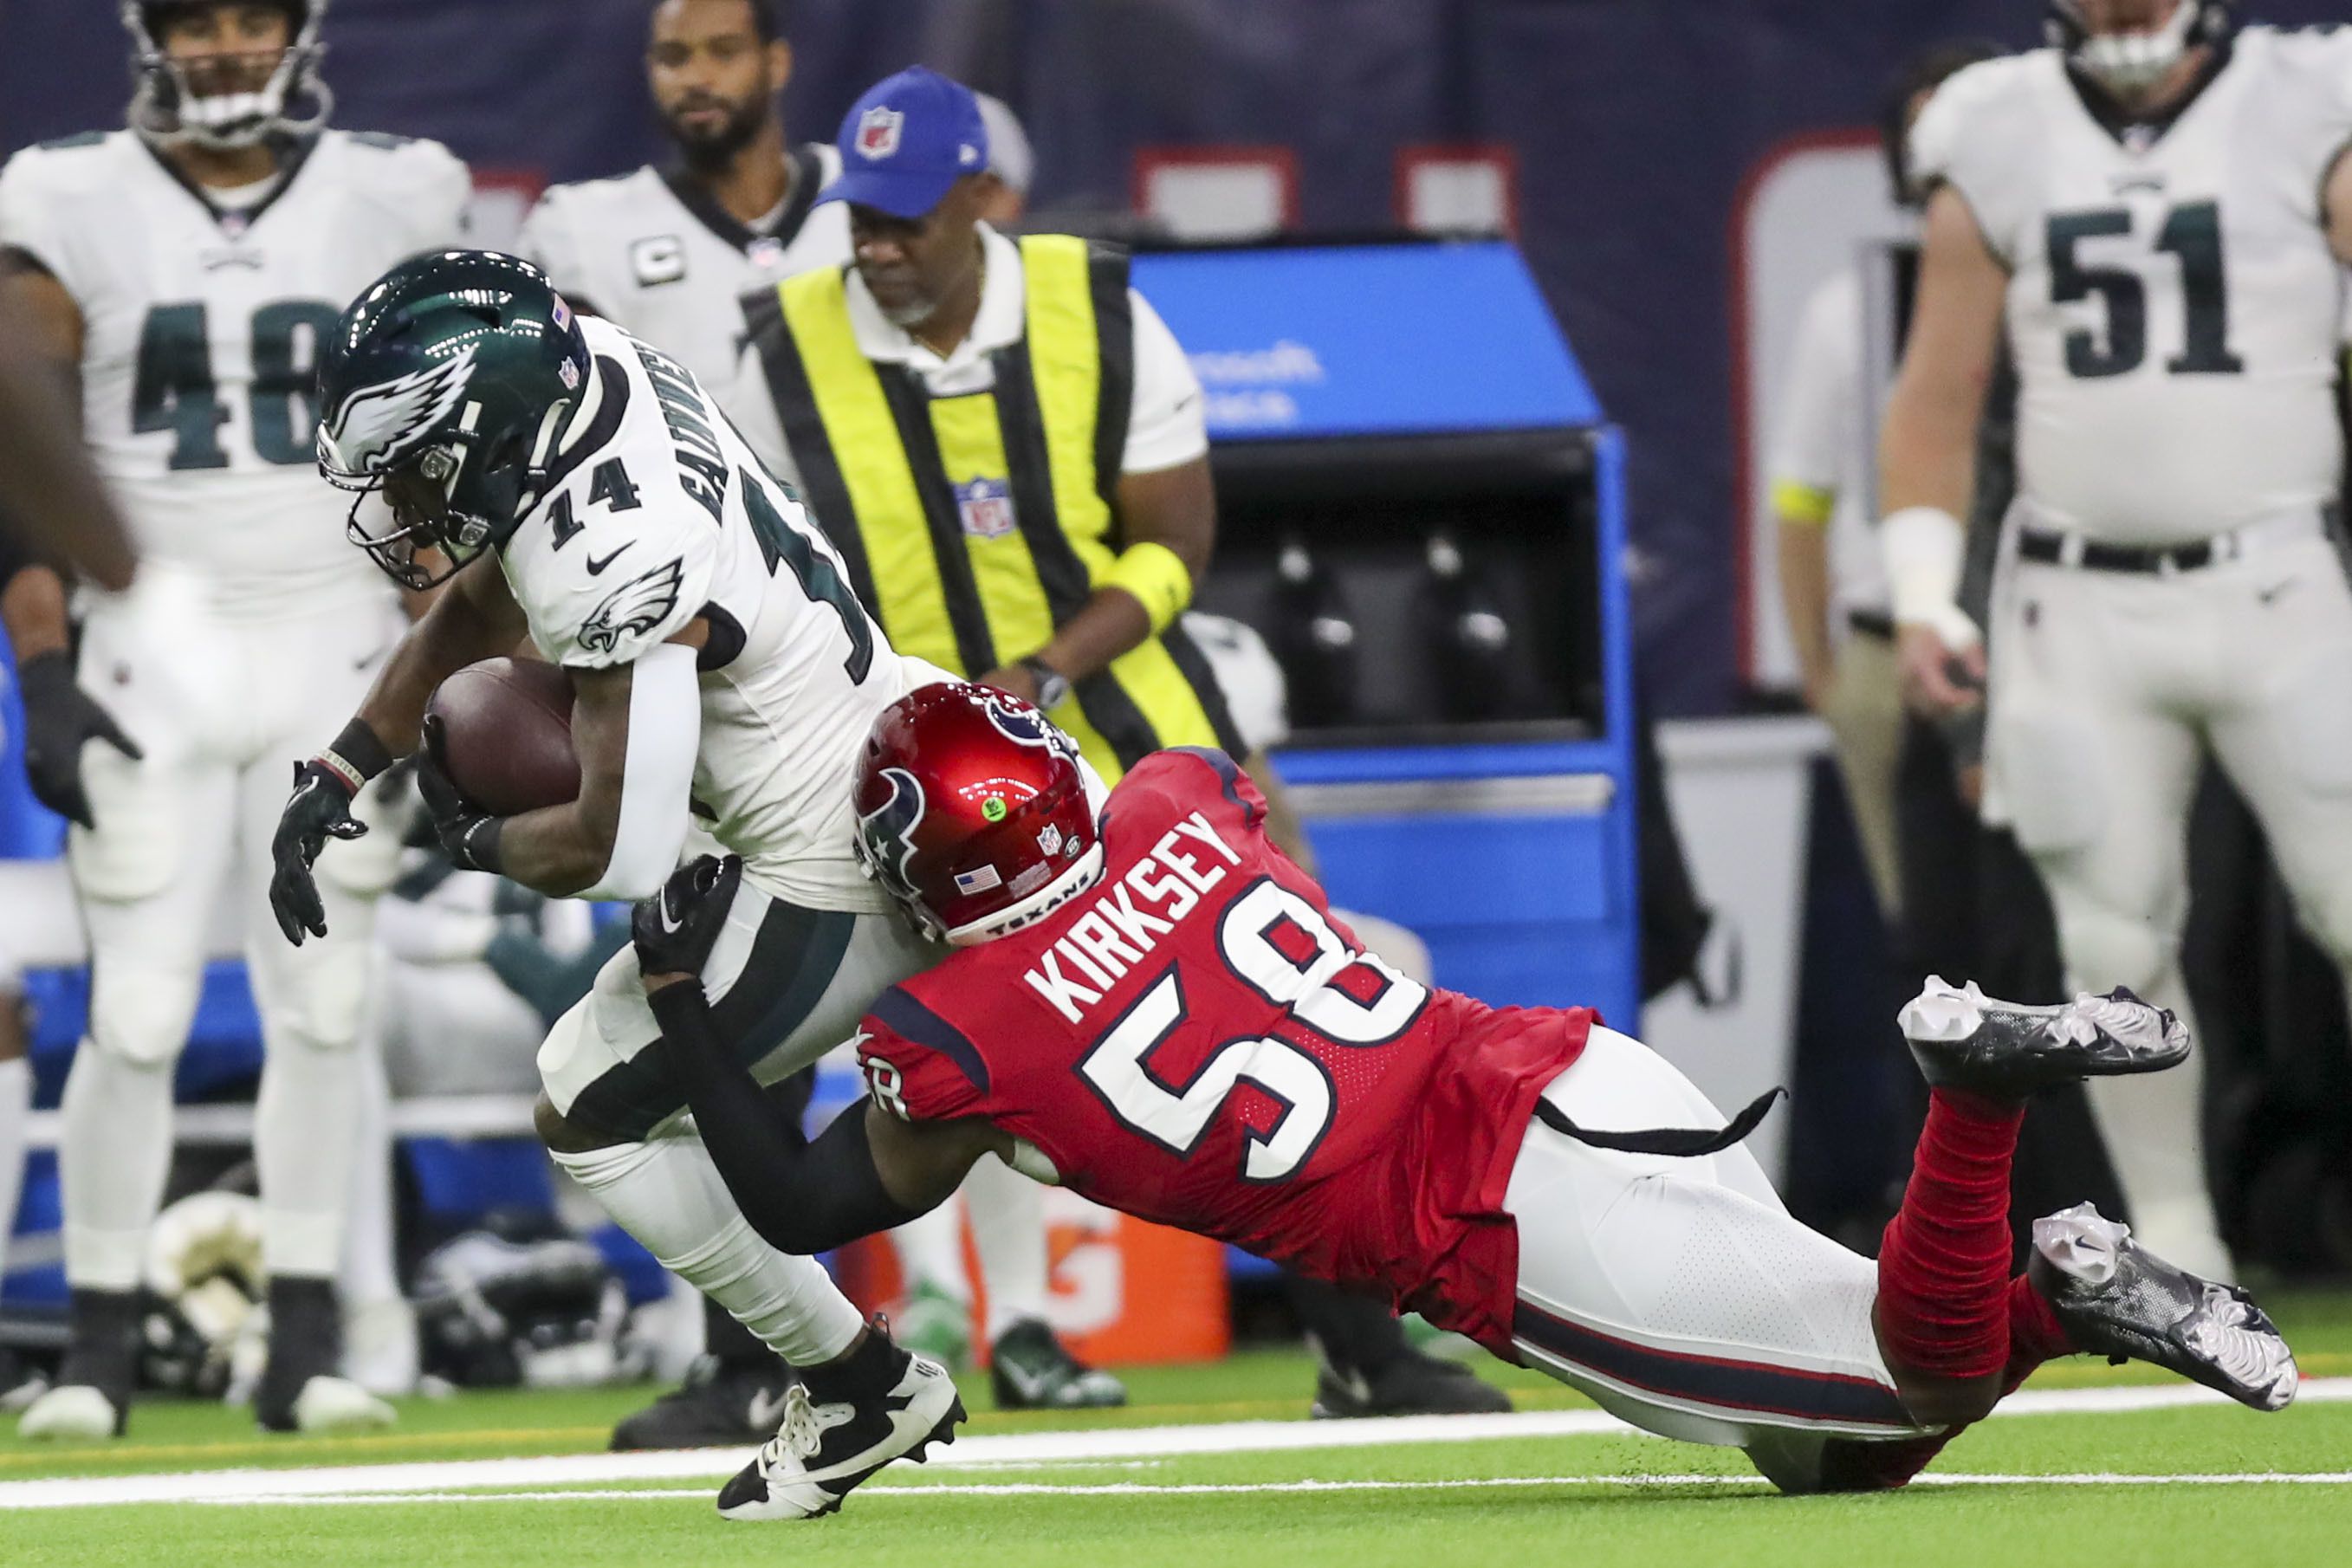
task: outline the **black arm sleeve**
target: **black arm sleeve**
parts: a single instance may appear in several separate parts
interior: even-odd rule
[[[650,999],[668,1063],[686,1092],[700,1135],[741,1212],[758,1234],[781,1251],[812,1256],[908,1222],[923,1212],[900,1205],[885,1189],[867,1142],[864,1100],[842,1113],[814,1142],[761,1092],[748,1070],[734,1059],[716,1035],[700,985],[679,983],[656,991]]]

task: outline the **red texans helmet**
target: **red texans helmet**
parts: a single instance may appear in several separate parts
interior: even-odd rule
[[[975,683],[950,682],[921,687],[886,709],[868,733],[853,785],[860,861],[926,932],[957,946],[989,941],[1033,923],[1099,880],[1103,857],[1085,768],[1074,742],[1029,702]]]

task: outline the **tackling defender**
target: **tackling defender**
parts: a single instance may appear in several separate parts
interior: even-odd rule
[[[34,342],[78,392],[91,454],[147,558],[131,590],[86,597],[75,651],[59,574],[37,564],[10,585],[6,615],[24,677],[36,790],[74,822],[68,862],[94,956],[90,1018],[64,1093],[61,1163],[72,1336],[58,1384],[23,1416],[26,1436],[105,1437],[123,1431],[131,1397],[142,1262],[172,1157],[172,1074],[196,1005],[216,908],[231,874],[242,873],[250,972],[268,1048],[255,1126],[273,1331],[255,1412],[265,1428],[310,1430],[390,1421],[391,1409],[337,1374],[341,1334],[334,1289],[347,1200],[373,900],[395,871],[391,837],[344,861],[321,894],[336,913],[337,939],[300,954],[264,938],[265,847],[283,794],[285,751],[356,699],[404,623],[398,596],[325,537],[335,498],[310,468],[311,370],[343,300],[394,260],[457,237],[471,187],[465,167],[436,143],[324,129],[331,100],[318,73],[323,0],[136,0],[121,6],[140,84],[125,128],[20,152],[0,174],[0,274]]]
[[[872,1093],[810,1144],[772,1110],[712,1026],[698,975],[738,896],[739,863],[699,859],[637,910],[633,933],[666,1047],[709,1151],[754,1226],[782,1249],[812,1254],[904,1221],[946,1197],[983,1152],[1128,1213],[1250,1247],[1316,1277],[1366,1289],[1576,1386],[1634,1426],[1674,1437],[1743,1447],[1765,1476],[1791,1492],[1899,1487],[2044,1359],[2082,1351],[2148,1359],[2266,1411],[2291,1401],[2297,1373],[2284,1341],[2242,1292],[2202,1281],[2153,1257],[2085,1204],[2038,1221],[2029,1274],[2009,1278],[2008,1169],[2028,1095],[2049,1083],[2176,1067],[2190,1046],[2171,1016],[2123,993],[2025,1009],[1932,982],[1902,1017],[1932,1096],[1908,1190],[1875,1265],[1792,1220],[1741,1141],[1770,1104],[1768,1096],[1718,1131],[1719,1112],[1670,1064],[1580,1010],[1497,1009],[1404,978],[1331,919],[1323,890],[1266,840],[1264,798],[1223,753],[1181,748],[1145,759],[1094,810],[1071,742],[1025,702],[953,682],[918,689],[880,716],[857,769],[857,837],[864,860],[919,928],[961,951],[884,994],[854,1036]],[[796,1510],[808,1460],[853,1412],[796,1387],[779,1435],[720,1494],[730,1519]]]
[[[1987,676],[1977,630],[1955,604],[1977,426],[2004,326],[2020,376],[2016,499],[1992,607],[1984,815],[2010,823],[2048,884],[2070,973],[2121,982],[2187,1016],[2179,952],[2187,901],[2186,820],[2203,755],[2210,751],[2258,816],[2305,929],[2352,978],[2352,595],[2340,558],[2344,437],[2336,395],[2352,234],[2352,30],[2237,30],[2222,0],[2052,0],[2053,47],[1972,67],[1947,83],[1916,123],[1911,153],[1920,178],[1932,185],[1915,325],[1882,433],[1885,538],[1908,685],[1932,707],[1969,700],[1945,672],[1956,655]],[[2093,1084],[2092,1100],[2137,1225],[2164,1250],[2205,1273],[2228,1271],[2206,1184],[2197,1074]]]
[[[444,678],[525,637],[572,676],[578,799],[503,819],[475,811],[428,758],[419,780],[445,849],[460,868],[497,872],[551,896],[632,899],[656,890],[678,862],[690,813],[747,863],[702,973],[719,1028],[763,1081],[785,1078],[836,1043],[877,993],[934,958],[856,867],[847,789],[858,745],[881,710],[939,671],[897,655],[849,592],[839,559],[789,491],[767,476],[694,377],[670,357],[604,320],[576,318],[541,271],[512,256],[461,250],[415,259],[370,286],[335,327],[321,363],[318,462],[331,481],[355,492],[350,536],[398,583],[448,587],[399,645],[341,735],[301,769],[278,827],[271,902],[296,945],[329,928],[311,868],[326,842],[364,833],[349,808],[359,789],[423,742],[426,701]],[[554,1158],[662,1263],[724,1307],[827,1398],[861,1413],[821,1438],[800,1512],[823,1512],[870,1469],[950,1429],[961,1409],[946,1372],[869,1329],[817,1264],[772,1249],[743,1221],[690,1125],[629,952],[621,952],[541,1046],[539,1128]]]

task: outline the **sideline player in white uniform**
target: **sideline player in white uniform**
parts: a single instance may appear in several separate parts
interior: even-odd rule
[[[830,143],[786,144],[779,102],[793,63],[771,0],[663,0],[652,12],[646,63],[650,90],[680,162],[668,169],[646,166],[620,177],[556,185],[546,191],[523,225],[517,249],[545,270],[573,309],[610,320],[677,360],[727,407],[747,331],[738,297],[810,268],[845,264],[851,254],[845,207],[815,199],[839,172],[839,153]]]
[[[706,977],[726,1032],[763,1082],[778,1081],[839,1041],[877,993],[936,956],[857,867],[846,780],[873,717],[908,689],[945,677],[895,652],[858,604],[832,547],[676,361],[604,320],[576,319],[540,270],[515,257],[461,250],[413,260],[371,286],[339,323],[320,372],[320,465],[333,481],[356,491],[351,534],[397,582],[450,586],[404,639],[334,745],[304,765],[279,826],[272,903],[293,942],[331,929],[310,868],[328,839],[362,835],[348,806],[368,780],[424,742],[426,700],[446,676],[529,638],[572,676],[582,792],[574,801],[503,819],[478,815],[428,756],[419,781],[444,847],[460,868],[498,872],[553,897],[636,898],[656,889],[677,863],[691,814],[749,865]],[[811,1442],[793,1497],[801,1513],[826,1512],[870,1470],[948,1432],[962,1412],[947,1373],[868,1328],[819,1266],[770,1248],[744,1223],[691,1125],[629,952],[622,952],[541,1046],[540,1129],[555,1159],[663,1264],[719,1302],[791,1364],[815,1397],[856,1405],[857,1417]]]
[[[2004,315],[2020,377],[2019,483],[1991,617],[1986,813],[2013,826],[2050,888],[2070,973],[2130,987],[2185,1015],[2178,952],[2186,900],[2185,821],[2202,754],[2210,749],[2262,821],[2305,926],[2342,965],[2352,965],[2352,597],[2333,542],[2345,453],[2335,394],[2352,222],[2352,31],[2236,30],[2218,0],[2054,0],[2052,48],[1970,68],[1948,83],[1916,126],[1913,153],[1934,195],[1911,347],[1887,416],[1881,467],[1888,557],[1909,685],[1930,706],[1967,700],[1947,661],[1985,671],[1976,630],[1954,604],[1976,426]],[[2092,1099],[2141,1235],[2195,1272],[2227,1274],[2207,1189],[2194,1079],[2095,1085]]]
[[[64,729],[37,742],[63,764],[64,793],[51,802],[78,818],[68,854],[95,956],[91,1021],[65,1091],[62,1168],[73,1337],[59,1384],[23,1418],[26,1436],[105,1436],[121,1431],[130,1397],[140,1262],[171,1159],[172,1073],[198,998],[208,927],[224,880],[242,870],[248,919],[258,920],[287,748],[354,698],[401,629],[398,598],[324,536],[336,500],[310,468],[311,370],[344,298],[385,265],[457,234],[470,181],[438,144],[326,130],[317,0],[124,5],[139,59],[130,128],[21,152],[0,172],[0,234],[16,300],[39,322],[50,353],[79,379],[87,438],[149,562],[130,593],[87,599],[73,679],[58,579],[10,596],[11,633],[29,679],[52,682],[65,700],[43,707]],[[340,867],[331,887],[338,940],[304,953],[262,940],[247,949],[268,1050],[256,1135],[275,1333],[256,1412],[265,1427],[312,1429],[390,1419],[390,1409],[332,1373],[340,1354],[333,1286],[349,1182],[349,1149],[373,899],[394,869],[390,852],[372,849]]]
[[[1884,402],[1900,345],[1900,303],[1916,267],[1916,243],[1875,246],[1822,281],[1804,307],[1780,395],[1769,475],[1780,592],[1807,706],[1831,727],[1845,790],[1882,914],[1891,925],[1900,919],[1903,886],[1895,796],[1906,731],[1888,590],[1875,526],[1876,440]],[[1895,84],[1880,127],[1893,199],[1907,214],[1926,201],[1906,153],[1909,129],[1944,79],[1992,54],[1988,48],[1961,43],[1932,48],[1906,66]]]

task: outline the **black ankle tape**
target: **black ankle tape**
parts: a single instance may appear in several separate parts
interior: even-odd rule
[[[870,1326],[862,1343],[849,1355],[825,1365],[798,1368],[799,1376],[812,1397],[827,1403],[866,1396],[885,1392],[898,1382],[907,1354],[892,1342],[886,1327],[878,1322]]]

